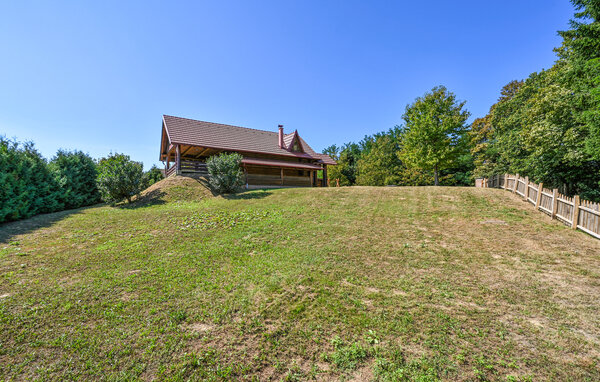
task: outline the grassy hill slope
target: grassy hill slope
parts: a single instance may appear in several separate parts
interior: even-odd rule
[[[103,206],[38,217],[0,227],[0,369],[0,379],[169,379],[350,380],[473,380],[600,380],[600,242],[551,220],[503,190],[466,188],[353,188],[257,190],[230,197],[173,197],[123,208]],[[165,183],[157,188],[160,195],[187,195],[185,191],[173,194]]]

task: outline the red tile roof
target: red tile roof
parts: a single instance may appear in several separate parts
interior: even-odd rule
[[[298,135],[304,153],[290,151],[285,148],[280,148],[278,142],[278,132],[273,132],[215,123],[164,115],[163,120],[168,139],[171,144],[181,144],[205,147],[230,151],[234,151],[258,153],[310,159],[314,159],[327,164],[337,164],[329,156],[317,153]],[[284,135],[284,141],[287,146],[291,141],[295,133]]]

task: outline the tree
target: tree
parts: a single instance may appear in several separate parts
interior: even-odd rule
[[[542,182],[548,187],[559,188],[560,192],[592,200],[600,200],[600,192],[598,188],[600,173],[600,3],[590,0],[573,0],[577,12],[569,30],[558,33],[564,38],[561,47],[557,48],[558,60],[550,69],[531,74],[524,82],[507,90],[503,89],[502,96],[484,119],[486,124],[474,124],[472,131],[484,132],[489,127],[484,141],[478,140],[482,137],[473,137],[478,144],[472,152],[476,159],[478,174],[487,175],[506,172],[525,174],[535,182]]]
[[[558,32],[563,38],[562,46],[555,49],[560,59],[568,63],[565,69],[564,80],[568,83],[572,95],[570,99],[572,112],[576,115],[578,122],[586,126],[587,132],[585,139],[586,151],[596,160],[600,160],[600,2],[596,0],[571,0],[576,10],[575,17],[570,23],[572,29]]]
[[[60,198],[61,208],[68,209],[91,205],[100,202],[100,195],[96,183],[97,173],[96,164],[90,156],[80,151],[71,151],[59,150],[56,155],[49,164],[49,168],[61,189]]]
[[[153,165],[148,171],[144,173],[144,188],[146,188],[159,181],[163,179],[164,178],[163,173],[156,165]]]
[[[46,161],[35,148],[33,142],[27,142],[23,144],[0,137],[0,222],[27,218],[37,214],[58,211],[60,207],[59,198],[61,190],[50,172]]]
[[[496,142],[495,130],[492,121],[492,116],[499,116],[497,110],[499,106],[510,101],[518,92],[523,87],[524,81],[512,81],[501,89],[501,95],[496,103],[490,109],[489,114],[484,117],[475,119],[471,125],[469,132],[470,146],[470,150],[474,167],[474,175],[478,177],[490,177],[500,172],[504,172],[504,169],[498,169],[499,154]]]
[[[244,174],[241,167],[241,163],[243,156],[237,153],[222,153],[220,154],[209,157],[206,163],[209,175],[209,183],[213,189],[219,193],[235,193],[241,188],[244,183]]]
[[[324,152],[332,157],[337,163],[337,165],[328,167],[328,178],[333,180],[338,179],[341,186],[349,186],[355,184],[358,170],[357,165],[359,159],[362,154],[360,144],[352,143],[347,143],[340,148],[334,145],[333,145],[325,149]]]
[[[469,116],[469,112],[463,109],[465,102],[458,102],[455,95],[442,86],[437,86],[422,97],[417,98],[413,104],[407,106],[403,117],[405,124],[402,133],[402,149],[399,153],[399,158],[409,166],[422,170],[433,170],[435,186],[439,185],[439,172],[444,169],[449,168],[460,155],[464,154],[467,148],[465,137],[467,130],[465,123]]]
[[[122,154],[112,154],[107,157],[100,160],[98,166],[98,172],[97,185],[103,200],[110,203],[120,202],[124,199],[131,203],[132,197],[140,193],[143,186],[143,166],[141,162],[132,161],[129,156]]]
[[[388,133],[375,135],[372,139],[365,139],[364,142],[368,142],[369,149],[366,153],[362,154],[357,164],[358,174],[356,180],[357,185],[375,186],[396,185],[401,184],[403,169],[403,165],[397,154],[399,150],[399,141],[398,137],[399,129],[397,126],[396,129],[390,130]]]

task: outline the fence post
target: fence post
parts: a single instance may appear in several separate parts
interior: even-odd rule
[[[540,184],[539,182],[538,188],[536,202],[535,206],[536,210],[539,209],[540,201],[541,203],[541,198],[543,190],[543,182],[541,182]]]
[[[508,184],[508,174],[505,173],[504,175],[503,186],[505,187],[503,187],[506,191]]]
[[[529,191],[529,179],[527,175],[525,178],[525,182],[524,199],[526,201],[528,201]]]
[[[556,217],[558,206],[558,199],[557,201],[558,193],[558,189],[553,189],[552,212],[551,217],[553,219],[557,218]]]
[[[574,204],[573,219],[572,225],[572,229],[577,229],[578,222],[579,210],[580,200],[579,195],[575,195],[574,199],[573,200]]]
[[[516,191],[518,183],[519,174],[517,174],[519,173],[515,174],[514,179],[514,183],[512,192],[515,193],[516,193]]]

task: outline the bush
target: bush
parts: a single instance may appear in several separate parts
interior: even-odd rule
[[[161,170],[155,165],[153,165],[148,171],[144,173],[144,188],[146,188],[159,181],[163,179],[163,174]]]
[[[59,187],[49,170],[45,160],[34,147],[33,143],[29,142],[22,144],[0,137],[0,222],[15,220],[30,217],[36,214],[56,211],[60,209],[59,197],[60,193]]]
[[[107,157],[100,160],[98,166],[98,172],[97,185],[103,200],[110,203],[115,203],[126,199],[130,203],[132,197],[140,193],[144,185],[143,166],[141,162],[132,161],[129,156],[122,154],[112,154]]]
[[[96,184],[97,172],[96,164],[90,156],[80,151],[75,151],[71,152],[63,150],[59,150],[56,155],[49,164],[49,168],[61,190],[60,198],[61,209],[68,209],[77,208],[94,204],[100,202],[100,195]]]
[[[235,153],[222,153],[218,155],[209,157],[207,161],[207,165],[209,176],[209,182],[212,188],[219,193],[233,193],[238,191],[244,183],[244,174],[241,168],[242,155]]]

